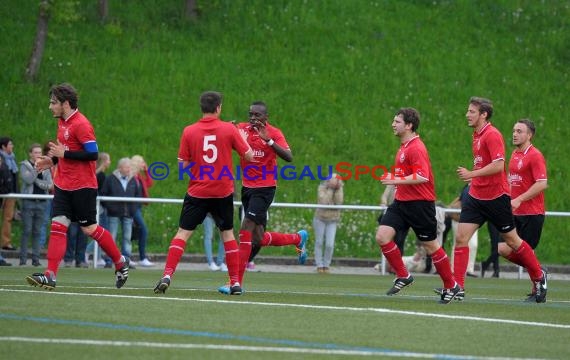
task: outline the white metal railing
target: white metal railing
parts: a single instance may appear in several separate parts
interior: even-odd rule
[[[327,205],[315,204],[293,203],[272,203],[270,207],[293,208],[299,208],[312,209],[323,208],[345,210],[378,211],[385,210],[388,206],[353,205]],[[152,203],[182,204],[184,199],[160,198],[142,198],[97,196],[97,221],[99,216],[100,201],[113,202],[129,202]],[[52,199],[54,195],[24,194],[19,194],[12,193],[8,194],[0,194],[0,198],[27,199]],[[545,216],[566,217],[570,217],[570,212],[550,211],[546,211]],[[97,268],[98,246],[97,242],[94,243],[93,263],[93,267]],[[385,275],[385,260],[382,255],[381,268],[381,274]],[[445,213],[460,213],[460,209],[451,209],[445,208]],[[241,206],[241,201],[233,201],[234,206]],[[522,269],[523,268],[519,267],[519,278],[521,277]]]
[[[271,204],[271,207],[294,208],[304,208],[309,209],[324,208],[344,210],[366,210],[374,211],[385,210],[388,206],[360,205],[327,205],[317,204],[295,203],[280,203],[276,202]],[[97,201],[97,205],[99,205],[101,201],[114,202],[129,202],[152,203],[159,203],[182,204],[184,199],[160,198],[142,198],[98,196]],[[26,194],[21,194],[12,193],[8,194],[0,194],[0,198],[27,199],[52,199],[54,195]],[[546,211],[545,216],[565,217],[570,217],[570,212],[552,211]],[[460,213],[460,209],[443,208],[446,213]],[[234,201],[234,205],[237,206],[241,205],[241,201]]]

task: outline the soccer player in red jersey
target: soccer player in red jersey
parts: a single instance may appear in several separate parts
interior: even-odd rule
[[[209,91],[202,94],[200,98],[200,104],[203,117],[197,122],[184,128],[181,138],[178,157],[184,169],[190,168],[190,178],[179,221],[179,228],[170,245],[162,278],[158,282],[154,289],[154,293],[164,293],[170,285],[172,277],[184,251],[187,241],[191,236],[197,226],[202,223],[208,213],[212,215],[223,239],[230,281],[230,294],[235,295],[241,295],[242,291],[239,279],[239,270],[240,254],[233,230],[233,199],[234,185],[232,149],[250,162],[253,157],[253,152],[238,129],[232,123],[220,121],[220,116],[222,108],[222,95],[217,92]]]
[[[266,103],[259,101],[251,103],[249,110],[249,122],[236,124],[238,128],[246,134],[246,139],[253,151],[253,160],[242,159],[240,163],[242,174],[242,182],[241,199],[243,206],[244,216],[239,234],[240,244],[240,282],[243,286],[243,276],[252,253],[255,255],[262,246],[278,246],[295,245],[299,255],[299,262],[304,263],[307,257],[306,246],[308,235],[306,229],[295,233],[288,234],[272,232],[265,232],[267,224],[267,212],[274,199],[277,183],[277,157],[289,162],[293,161],[292,153],[282,131],[268,122],[268,113]],[[228,286],[220,286],[219,291],[224,294],[228,294]]]
[[[380,219],[376,235],[376,240],[380,248],[396,275],[393,286],[388,290],[387,295],[394,295],[400,292],[403,288],[412,284],[414,279],[408,271],[402,259],[402,255],[394,241],[395,236],[398,231],[406,231],[411,227],[431,258],[443,282],[440,303],[446,304],[452,301],[461,291],[452,274],[450,262],[446,253],[437,240],[437,225],[435,203],[434,177],[428,153],[424,144],[416,132],[420,124],[420,116],[416,109],[410,108],[402,108],[395,115],[392,124],[393,133],[400,138],[401,145],[395,157],[394,173],[386,176],[381,182],[385,185],[396,185],[395,198]]]
[[[547,176],[546,163],[543,155],[531,142],[536,131],[534,123],[527,119],[521,119],[514,123],[512,141],[516,148],[513,150],[509,164],[509,178],[511,194],[511,201],[516,229],[519,236],[531,246],[535,250],[539,243],[545,218],[545,209],[544,192],[547,187]],[[502,256],[515,263],[522,266],[519,262],[513,250],[505,243],[499,243],[499,252]],[[534,285],[531,292],[525,301],[536,301],[536,289]]]
[[[464,289],[465,276],[469,254],[468,241],[476,230],[486,221],[490,221],[499,230],[502,238],[512,250],[509,260],[519,264],[527,269],[535,290],[535,301],[541,303],[546,301],[547,285],[547,273],[542,270],[539,262],[534,252],[527,242],[523,241],[516,232],[510,194],[505,167],[505,145],[502,135],[490,122],[493,112],[493,105],[490,100],[478,97],[472,97],[469,102],[468,109],[466,115],[468,125],[474,129],[472,145],[474,160],[473,170],[469,170],[463,167],[458,167],[457,172],[460,179],[464,181],[471,181],[469,193],[462,205],[458,229],[456,236],[456,245],[454,255],[454,274],[460,286]]]
[[[57,165],[54,177],[54,192],[51,228],[47,256],[48,264],[44,273],[35,273],[25,279],[30,285],[42,287],[52,291],[56,285],[56,277],[60,263],[64,256],[67,244],[67,229],[71,222],[78,222],[83,232],[94,239],[112,260],[115,265],[116,287],[121,288],[128,279],[129,259],[122,256],[111,235],[107,230],[97,224],[96,217],[96,202],[98,185],[95,170],[95,166],[98,155],[98,148],[93,127],[87,118],[77,110],[78,96],[76,90],[68,83],[52,86],[49,93],[50,99],[49,108],[58,122],[57,143],[49,142],[50,151],[47,156],[42,156],[35,164],[37,170],[41,171]]]

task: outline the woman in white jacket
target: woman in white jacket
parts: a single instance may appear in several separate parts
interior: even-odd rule
[[[313,224],[315,235],[315,262],[318,273],[328,273],[332,258],[337,226],[340,220],[340,209],[318,208],[315,213]],[[343,201],[343,182],[333,173],[329,179],[322,182],[318,188],[318,204],[327,205],[342,205]]]

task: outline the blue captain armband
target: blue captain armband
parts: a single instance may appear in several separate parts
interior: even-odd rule
[[[65,151],[64,158],[69,159],[84,161],[94,161],[98,159],[98,149],[96,141],[91,141],[83,144],[84,150],[76,151]]]
[[[83,144],[84,150],[87,152],[94,153],[98,153],[98,147],[96,141],[91,141]]]

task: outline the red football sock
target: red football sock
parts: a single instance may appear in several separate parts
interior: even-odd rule
[[[523,266],[522,261],[522,259],[518,256],[517,251],[513,250],[512,250],[510,254],[505,256],[504,257],[511,262],[517,265],[522,266]]]
[[[410,275],[404,264],[401,254],[397,246],[394,241],[391,241],[386,244],[381,246],[381,250],[390,265],[395,272],[398,278],[406,278]]]
[[[44,275],[49,275],[49,273],[52,273],[54,277],[56,276],[58,271],[59,265],[65,254],[67,245],[67,231],[68,227],[58,222],[52,222],[51,224],[50,235],[48,243],[47,259],[48,261],[47,268]]]
[[[432,261],[439,275],[443,282],[444,288],[449,289],[455,287],[455,281],[454,277],[452,273],[451,266],[447,255],[443,248],[440,247],[438,250],[431,254]]]
[[[120,264],[122,256],[112,236],[109,231],[102,227],[99,224],[90,236],[92,238],[98,243],[101,248],[112,260],[115,265]]]
[[[165,266],[163,276],[168,276],[172,277],[172,276],[176,270],[177,265],[178,265],[183,254],[185,249],[186,243],[184,240],[177,238],[173,238],[171,242],[169,247]]]
[[[454,252],[454,271],[453,271],[455,279],[460,287],[464,289],[465,280],[465,276],[467,269],[469,257],[469,246],[457,247],[456,245]]]
[[[226,241],[224,243],[224,247],[226,255],[226,265],[227,263],[229,277],[232,284],[236,282],[236,281],[240,281],[241,285],[240,276],[240,250],[237,243],[234,238],[234,240]]]
[[[264,232],[263,237],[259,244],[261,247],[270,246],[272,242],[272,234],[268,232]]]
[[[261,242],[261,246],[281,246],[294,245],[296,246],[300,244],[301,238],[298,233],[287,234],[283,233],[271,232],[265,232],[263,238]]]
[[[529,274],[531,280],[536,281],[540,281],[542,278],[542,271],[541,266],[533,250],[527,242],[523,240],[520,247],[515,251],[518,257]]]
[[[242,286],[243,284],[243,278],[246,268],[251,252],[251,241],[252,235],[250,231],[240,230],[239,233],[239,265],[238,280]],[[227,250],[226,252],[226,259],[227,257]]]

